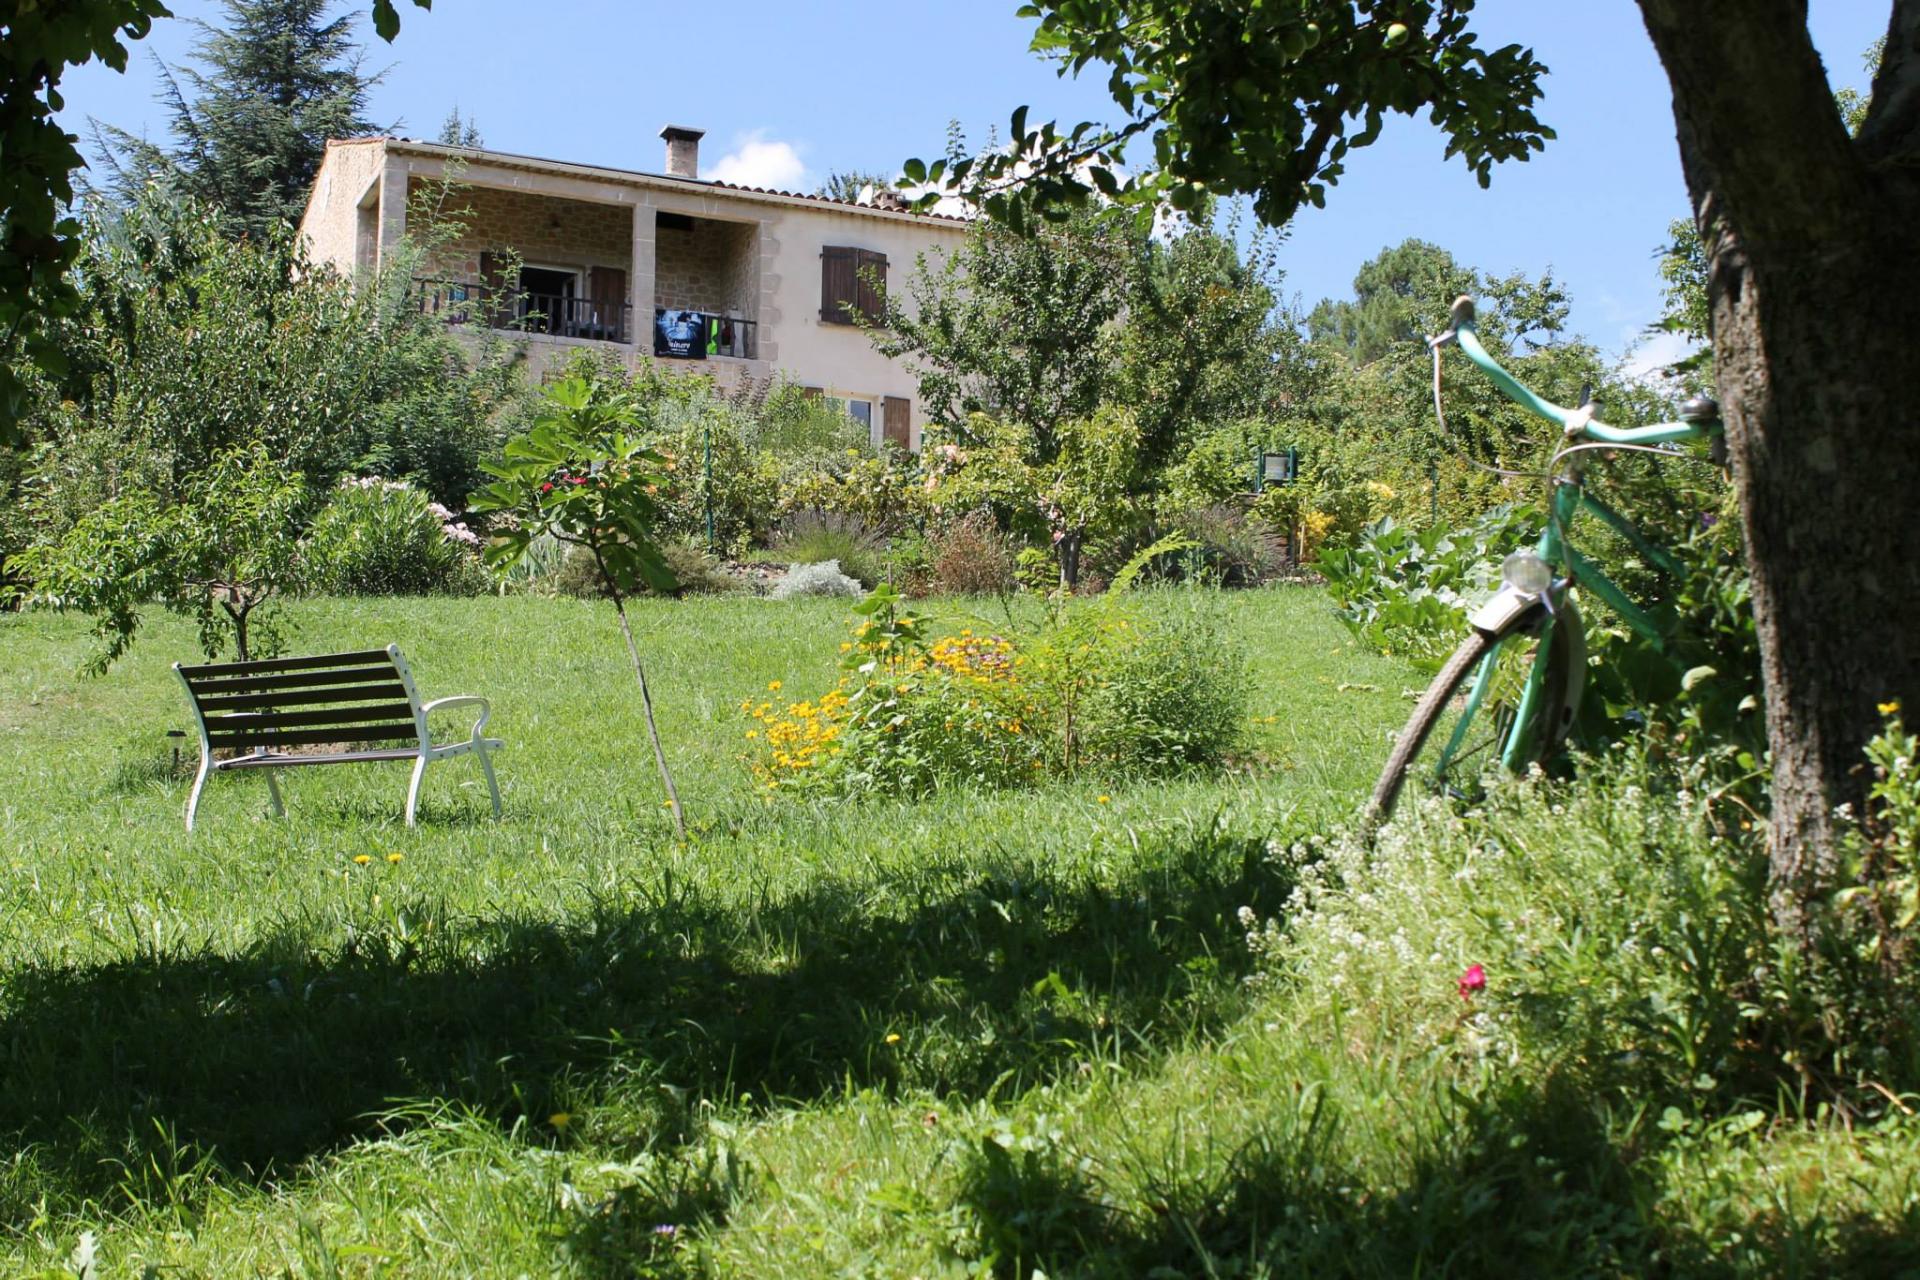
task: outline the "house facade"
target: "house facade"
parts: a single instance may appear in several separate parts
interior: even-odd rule
[[[310,255],[350,273],[371,273],[394,259],[408,231],[408,218],[454,177],[466,229],[413,265],[412,291],[418,305],[454,325],[508,331],[523,343],[531,369],[541,371],[582,345],[613,351],[632,368],[645,360],[710,375],[725,389],[784,375],[868,426],[871,438],[917,450],[923,428],[913,368],[881,355],[856,321],[878,312],[885,283],[902,278],[922,255],[933,258],[956,249],[967,231],[962,219],[908,212],[896,201],[856,203],[724,183],[699,177],[699,130],[667,127],[665,173],[628,171],[400,139],[376,138],[329,142],[300,228]]]

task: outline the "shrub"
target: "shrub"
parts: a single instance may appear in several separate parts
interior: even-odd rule
[[[936,589],[947,594],[1004,596],[1015,590],[1018,584],[1013,553],[1009,540],[1000,530],[990,511],[978,510],[950,523],[933,537],[931,546],[932,572]]]
[[[1125,618],[1096,687],[1086,701],[1084,730],[1088,757],[1104,766],[1126,771],[1169,772],[1218,765],[1236,748],[1245,733],[1252,693],[1251,677],[1243,659],[1214,621],[1196,613],[1169,623],[1147,623],[1136,617]]]
[[[1373,524],[1349,547],[1324,551],[1317,563],[1343,621],[1356,636],[1381,652],[1405,655],[1426,666],[1437,666],[1462,637],[1467,611],[1497,590],[1501,560],[1531,540],[1539,515],[1529,507],[1498,507],[1456,530],[1436,526],[1418,531],[1389,517]]]
[[[844,573],[870,588],[886,577],[885,542],[860,517],[820,510],[794,512],[782,520],[769,548],[774,555],[789,564],[800,565],[835,562]]]
[[[774,585],[769,594],[774,599],[783,600],[811,596],[858,598],[862,593],[860,583],[842,573],[836,560],[828,560],[818,563],[793,565],[786,574]]]
[[[396,595],[479,594],[487,588],[487,579],[477,555],[482,541],[452,513],[404,482],[363,478],[345,481],[310,527],[302,548],[307,584],[310,590],[337,595]]]
[[[1196,617],[1154,624],[1123,606],[1136,565],[1118,577],[1122,589],[1095,604],[1057,599],[1048,627],[1036,636],[982,635],[969,628],[935,640],[890,585],[879,587],[858,606],[854,639],[842,645],[844,671],[834,687],[816,698],[777,706],[772,699],[746,700],[755,775],[772,789],[914,795],[949,786],[1010,787],[1091,767],[1160,772],[1218,764],[1240,739],[1251,691],[1244,663],[1219,629]]]
[[[641,583],[638,594],[673,596],[724,594],[741,589],[740,581],[727,572],[714,558],[692,543],[678,541],[662,543],[658,549],[661,559],[676,585],[664,593]],[[558,594],[584,599],[603,599],[609,597],[608,587],[590,551],[580,547],[567,548],[564,559],[549,580],[551,590]]]
[[[1174,566],[1186,576],[1201,576],[1225,586],[1255,586],[1276,576],[1288,568],[1282,536],[1270,526],[1230,506],[1220,504],[1189,510],[1172,523],[1196,544]]]

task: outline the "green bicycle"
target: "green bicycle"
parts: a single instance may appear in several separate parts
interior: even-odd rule
[[[1580,706],[1587,666],[1585,631],[1574,588],[1599,599],[1626,625],[1662,650],[1666,638],[1655,620],[1568,541],[1568,532],[1577,513],[1588,512],[1622,536],[1648,563],[1673,574],[1681,570],[1675,558],[1585,488],[1585,463],[1593,451],[1628,449],[1665,453],[1658,446],[1713,437],[1719,432],[1718,406],[1708,398],[1691,399],[1682,409],[1682,421],[1621,429],[1597,421],[1591,401],[1571,409],[1554,404],[1519,383],[1482,346],[1475,331],[1473,300],[1462,296],[1453,304],[1450,331],[1428,340],[1435,360],[1435,400],[1438,413],[1441,350],[1455,344],[1513,401],[1561,429],[1565,441],[1546,468],[1550,489],[1547,521],[1534,550],[1514,553],[1502,565],[1502,588],[1469,617],[1469,632],[1424,693],[1383,768],[1364,818],[1368,831],[1387,820],[1409,777],[1425,777],[1438,790],[1462,795],[1470,778],[1495,760],[1516,773],[1559,755]],[[1421,755],[1446,716],[1458,713],[1437,751],[1424,761]],[[1455,695],[1472,678],[1463,705]]]

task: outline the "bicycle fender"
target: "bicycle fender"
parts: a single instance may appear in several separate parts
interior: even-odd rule
[[[1504,633],[1529,611],[1540,607],[1540,598],[1536,595],[1504,585],[1494,596],[1476,610],[1468,619],[1470,627],[1487,635],[1496,637]]]

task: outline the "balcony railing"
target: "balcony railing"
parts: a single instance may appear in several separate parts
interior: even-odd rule
[[[665,308],[655,308],[654,354],[668,358],[697,359],[715,356],[749,359],[757,358],[757,321],[716,313],[694,312]],[[682,318],[697,317],[697,332],[687,329]],[[669,336],[662,335],[662,322],[670,315],[682,322],[668,321]]]
[[[474,323],[497,329],[624,343],[631,341],[631,304],[614,304],[573,296],[545,295],[472,283],[415,277],[412,283],[416,304],[425,313],[455,324]]]

